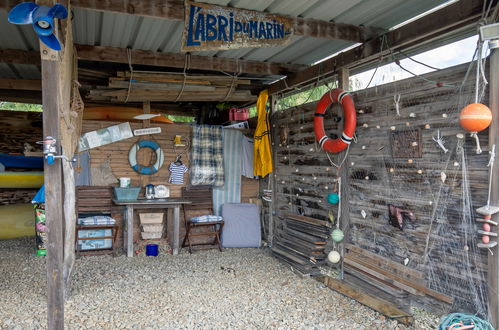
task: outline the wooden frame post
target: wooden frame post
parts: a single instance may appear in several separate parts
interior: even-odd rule
[[[63,212],[62,185],[63,181],[61,160],[57,158],[53,164],[49,165],[45,159],[44,166],[45,198],[45,205],[46,221],[48,230],[47,259],[47,301],[48,329],[64,329],[64,293],[63,270],[63,253],[64,249],[63,232],[64,221]],[[59,75],[60,67],[60,62],[58,61],[43,59],[41,64],[42,82],[43,116],[43,137],[51,136],[57,140],[57,153],[61,155],[60,142],[60,115],[59,108],[61,84]],[[48,49],[43,46],[41,49],[42,53]]]
[[[492,122],[489,128],[489,150],[492,150],[492,147],[495,143],[497,151],[499,148],[499,38],[490,42],[491,51],[490,58],[489,93],[489,105],[492,112]],[[488,253],[488,300],[489,318],[492,325],[495,329],[499,329],[499,294],[498,290],[499,286],[499,253],[497,247],[492,248],[494,254]],[[499,166],[497,156],[492,175],[490,205],[495,206],[499,206]],[[499,221],[499,214],[492,215],[492,220]],[[492,231],[499,233],[499,227],[494,225]]]
[[[341,207],[341,218],[339,219],[340,223],[340,228],[343,232],[345,236],[344,240],[339,244],[339,252],[342,257],[340,273],[340,278],[343,279],[344,277],[344,267],[343,262],[345,254],[345,241],[347,240],[347,236],[349,225],[349,215],[350,209],[349,204],[350,200],[349,195],[349,172],[348,174],[349,166],[349,157],[347,154],[342,167],[338,171],[340,172],[341,188],[341,197],[339,207]],[[346,68],[341,68],[338,73],[337,80],[338,78],[338,87],[346,91],[350,90],[349,89],[349,70]],[[341,125],[341,130],[339,133],[343,130],[343,125]],[[344,157],[341,154],[340,157]]]

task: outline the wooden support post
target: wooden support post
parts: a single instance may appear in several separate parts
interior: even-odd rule
[[[63,214],[62,181],[63,183],[61,159],[56,159],[53,165],[48,165],[46,160],[44,164],[45,200],[45,208],[48,233],[47,256],[47,288],[48,292],[47,299],[48,329],[64,329],[64,293],[63,270],[63,253],[64,249],[63,234],[64,219]],[[57,148],[58,154],[61,154],[60,142],[60,125],[61,121],[59,109],[60,105],[60,92],[62,87],[59,74],[60,66],[60,62],[56,60],[52,60],[42,59],[41,67],[42,79],[43,114],[43,137],[51,136],[57,140]],[[45,47],[41,47],[43,52]]]
[[[490,42],[491,51],[490,60],[489,89],[489,105],[492,112],[492,122],[489,128],[489,150],[491,150],[492,145],[496,144],[496,150],[499,150],[499,40],[494,40]],[[492,325],[495,329],[499,329],[499,294],[498,290],[499,286],[499,252],[497,246],[492,249],[495,254],[488,253],[488,300],[489,318]],[[499,171],[498,156],[496,160],[492,175],[490,206],[499,206]],[[499,233],[499,226],[492,226],[492,232]],[[494,214],[491,220],[499,221],[499,214]]]
[[[276,201],[277,197],[276,192],[276,184],[275,175],[277,171],[277,159],[276,154],[274,150],[275,145],[275,141],[277,141],[278,137],[276,134],[276,130],[271,126],[270,128],[270,132],[272,156],[272,160],[274,168],[273,173],[270,173],[268,178],[269,182],[270,189],[272,189],[271,201],[268,208],[268,227],[267,238],[266,238],[268,245],[272,247],[273,245],[275,226],[274,210],[276,209]],[[274,95],[270,95],[269,99],[270,103],[269,125],[274,125],[271,121],[272,116],[277,110],[277,99]]]
[[[338,251],[343,258],[341,263],[340,276],[342,280],[344,276],[344,266],[343,262],[345,254],[345,242],[347,239],[347,234],[349,226],[349,214],[350,210],[349,205],[350,198],[349,197],[349,172],[348,174],[349,166],[349,158],[346,154],[342,168],[338,169],[341,181],[341,196],[340,205],[341,209],[340,228],[343,232],[345,236],[343,242],[339,244],[339,251]],[[346,68],[341,68],[338,73],[338,87],[347,91],[348,91],[349,87],[349,70]],[[343,156],[342,154],[339,156],[340,160]],[[343,125],[341,125],[341,132],[343,129]]]

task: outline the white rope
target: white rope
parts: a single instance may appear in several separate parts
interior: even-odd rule
[[[339,164],[340,165],[335,164],[330,157],[329,152],[325,151],[326,154],[329,161],[330,161],[331,165],[335,166],[339,170],[345,161],[348,155],[350,146],[349,144],[345,153],[345,155],[343,159]]]
[[[187,77],[186,71],[190,68],[190,53],[186,53],[184,64],[183,74],[184,78],[183,81],[182,86],[174,102],[177,102],[180,98],[185,88]]]
[[[489,172],[489,185],[488,190],[487,209],[490,205],[491,193],[492,178],[493,174],[493,169],[495,157],[495,144],[493,144],[492,149],[493,150],[489,151],[490,157],[487,167],[490,167]]]
[[[132,60],[132,56],[131,49],[129,48],[126,49],[128,63],[130,71],[130,77],[128,87],[127,95],[125,101],[125,103],[127,103],[130,95],[132,84],[133,76],[134,70],[133,72]]]
[[[476,145],[476,154],[481,154],[482,152],[482,150],[480,145],[479,136],[478,138],[477,132],[472,132],[470,135],[471,137],[475,139]]]

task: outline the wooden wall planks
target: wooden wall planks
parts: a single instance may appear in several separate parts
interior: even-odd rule
[[[342,166],[348,173],[350,193],[350,212],[342,216],[342,226],[346,232],[348,243],[403,265],[404,259],[409,258],[408,270],[413,269],[425,274],[425,286],[454,298],[456,307],[473,312],[468,301],[473,301],[476,287],[483,288],[486,284],[478,279],[472,285],[463,278],[456,267],[465,260],[466,250],[459,243],[462,236],[460,229],[462,176],[459,158],[456,154],[456,133],[463,133],[458,124],[457,117],[460,109],[473,100],[473,78],[469,80],[458,90],[469,65],[465,64],[428,74],[424,78],[437,82],[441,81],[454,87],[440,87],[416,77],[352,93],[358,114],[357,119],[357,143],[352,144],[349,151],[349,163]],[[290,212],[326,220],[330,209],[336,217],[338,207],[325,203],[325,197],[333,188],[336,171],[322,151],[317,151],[314,140],[313,125],[315,102],[274,113],[271,119],[274,137],[275,169],[275,209],[279,219],[276,224],[277,236],[282,225],[281,213]],[[479,133],[484,154],[475,155],[473,141],[467,137],[465,148],[467,156],[468,175],[473,205],[479,207],[486,203],[487,185],[487,132]],[[415,128],[421,129],[423,157],[411,160],[402,158],[392,158],[390,140],[393,125],[396,131]],[[409,223],[403,231],[388,224],[387,203],[413,210],[416,216],[416,221]],[[468,264],[484,274],[487,270],[486,251],[481,250]],[[338,113],[339,108],[336,104],[332,111],[328,111],[325,120],[327,133],[334,138],[338,126],[332,119],[332,113]],[[413,299],[413,304],[420,305],[436,310],[444,308],[442,304],[419,297]],[[438,128],[445,138],[449,153],[445,154],[432,139]],[[441,189],[445,200],[437,200],[441,182],[440,178],[441,172],[445,172],[448,179]],[[400,93],[400,116],[396,115],[394,97]],[[289,135],[287,143],[279,138],[283,128],[289,128]],[[339,163],[345,153],[332,156],[332,161]],[[426,248],[426,238],[431,229],[430,246]],[[437,219],[431,221],[436,208]],[[478,235],[474,235],[469,244],[474,240],[479,239]],[[365,219],[361,214],[361,209],[367,213]],[[423,257],[428,252],[428,261]]]
[[[91,163],[91,167],[98,168],[108,159],[113,173],[117,178],[122,177],[130,177],[132,182],[132,186],[138,186],[142,187],[150,183],[156,185],[163,184],[170,188],[170,197],[181,197],[181,188],[189,184],[189,171],[184,175],[184,185],[176,185],[168,183],[170,172],[168,169],[170,163],[175,161],[176,154],[185,150],[185,147],[179,147],[176,153],[173,147],[174,135],[182,135],[182,141],[186,141],[191,139],[191,126],[184,124],[163,124],[151,123],[151,127],[161,127],[163,133],[152,135],[141,136],[142,139],[152,139],[159,143],[164,153],[164,164],[156,174],[152,175],[140,175],[131,169],[128,160],[128,153],[132,145],[138,141],[140,137],[135,137],[108,145],[96,148],[90,150]],[[249,199],[258,198],[258,180],[253,180],[242,177],[241,202],[249,202]],[[107,121],[98,121],[84,120],[82,133],[91,131],[117,124],[117,122]],[[138,155],[140,164],[146,164],[150,158],[151,154],[149,150],[145,148],[144,152],[139,151]],[[134,219],[134,240],[140,240],[140,232],[138,216],[136,215]],[[183,222],[180,227],[180,240],[182,241],[185,234],[185,227]],[[187,154],[183,154],[182,161],[189,168],[189,158]],[[123,215],[119,212],[113,215],[121,225]],[[142,128],[142,123],[131,123],[132,130]],[[121,242],[122,234],[120,231],[118,235],[119,245]],[[184,221],[183,216],[183,212],[181,212],[181,221]],[[144,193],[144,189],[141,190],[141,197]],[[149,210],[144,212],[157,212]],[[140,209],[137,214],[141,212]]]

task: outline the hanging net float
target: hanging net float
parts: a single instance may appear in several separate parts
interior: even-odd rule
[[[462,109],[459,116],[459,120],[461,127],[471,133],[471,136],[475,138],[477,147],[477,154],[480,154],[482,151],[480,147],[479,141],[477,133],[484,130],[489,127],[492,120],[492,113],[490,109],[486,106],[482,104],[478,103],[474,103],[468,105]]]
[[[333,263],[334,264],[338,263],[340,261],[341,257],[339,253],[339,252],[332,250],[334,251],[329,252],[329,253],[327,257],[329,262]]]
[[[333,204],[338,204],[340,198],[338,193],[329,193],[326,198],[328,203]]]
[[[342,230],[338,229],[334,229],[331,234],[331,236],[332,240],[336,243],[338,243],[342,242],[344,238],[344,234]]]

